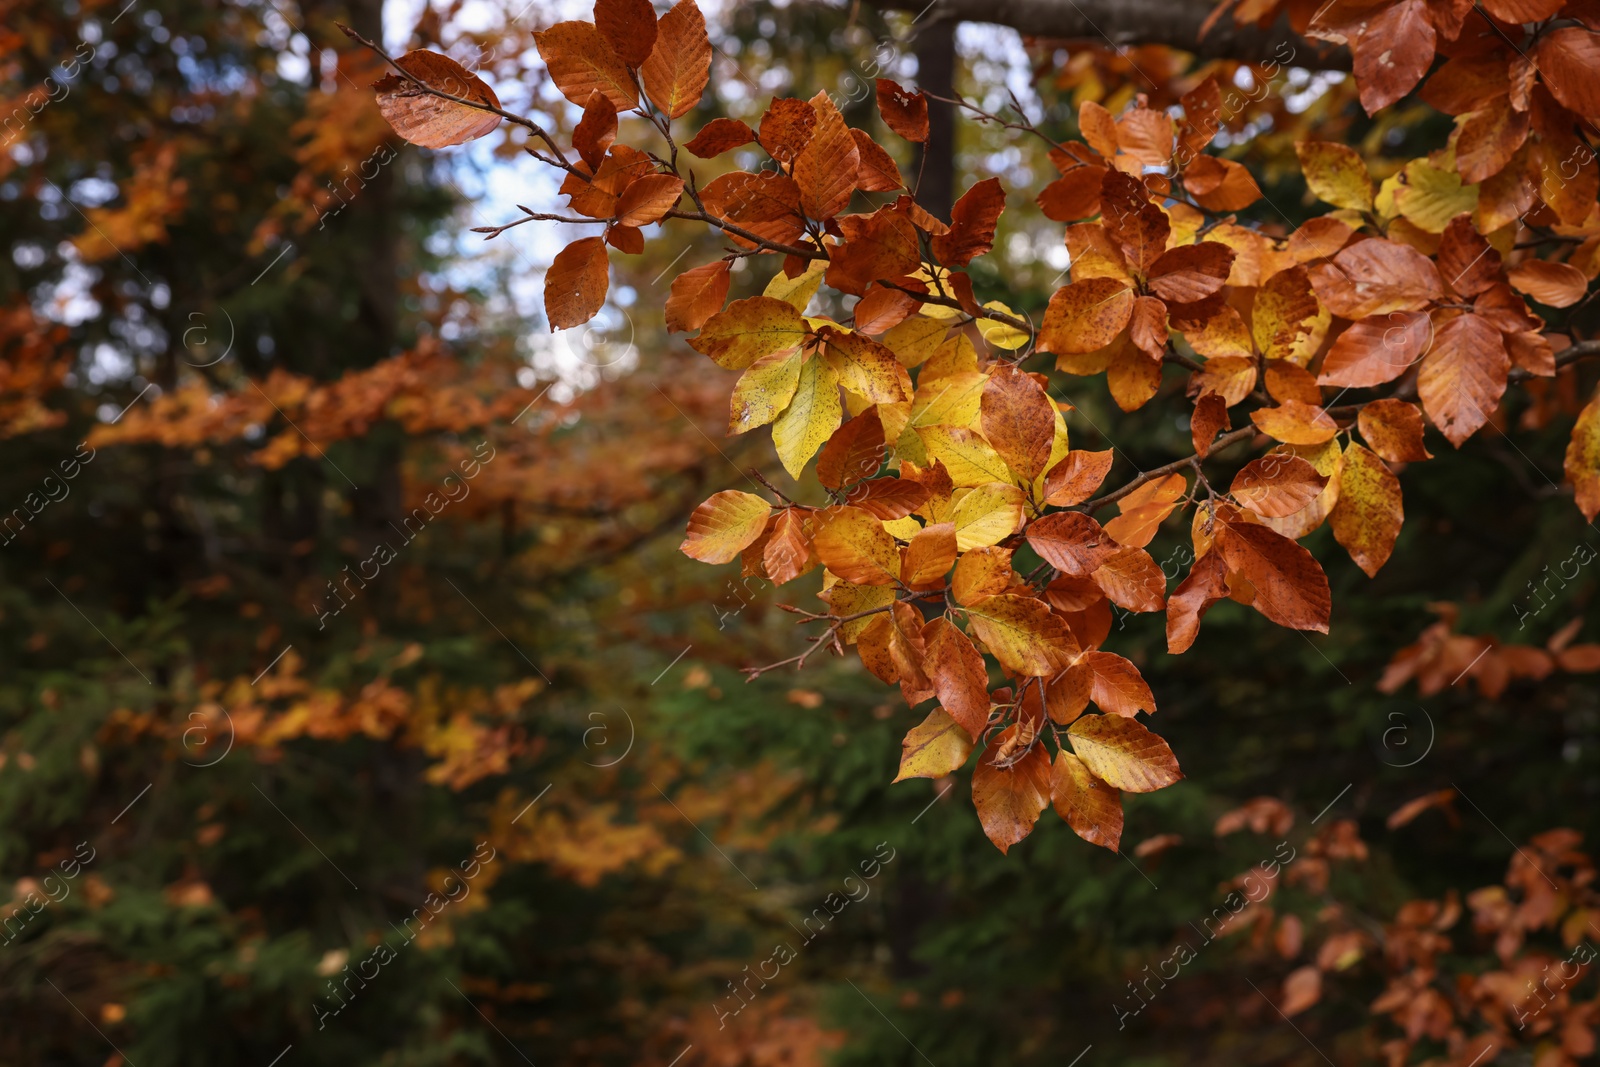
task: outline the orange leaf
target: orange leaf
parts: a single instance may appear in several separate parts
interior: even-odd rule
[[[791,165],[812,137],[818,121],[818,113],[808,101],[796,98],[778,98],[773,100],[762,117],[758,137],[760,144],[772,158],[787,167]]]
[[[1307,506],[1320,495],[1329,480],[1307,461],[1297,456],[1275,453],[1254,460],[1239,471],[1230,487],[1230,493],[1244,506],[1264,517],[1275,518],[1290,515]]]
[[[1591,524],[1600,510],[1600,395],[1596,395],[1579,413],[1564,459],[1565,481],[1574,486],[1577,505]]]
[[[940,704],[974,741],[980,737],[988,721],[991,705],[988,689],[988,673],[982,656],[967,637],[943,615],[927,622],[923,630],[925,649],[924,668],[934,688]]]
[[[903,187],[903,181],[893,158],[863,130],[852,128],[850,132],[859,153],[857,180],[858,187],[864,191],[873,192],[885,192],[897,190]]]
[[[1140,711],[1155,712],[1156,706],[1152,692],[1135,665],[1124,657],[1103,651],[1086,651],[1078,662],[1088,668],[1093,674],[1091,693],[1094,703],[1108,714],[1132,717]]]
[[[1369,317],[1354,323],[1336,339],[1324,360],[1317,384],[1350,388],[1370,387],[1393,381],[1426,353],[1434,337],[1429,315],[1423,311],[1397,312]]]
[[[679,549],[686,554],[703,562],[717,564],[730,562],[765,531],[771,509],[767,501],[755,495],[739,491],[727,490],[715,494],[695,509],[689,520],[687,537]]]
[[[1076,281],[1057,290],[1050,300],[1039,335],[1038,349],[1041,353],[1076,354],[1094,352],[1109,345],[1129,322],[1135,298],[1131,284],[1119,279],[1102,277]]]
[[[729,263],[723,259],[689,269],[674,280],[664,309],[666,324],[670,332],[697,330],[714,314],[721,310],[729,289],[731,276]]]
[[[754,141],[755,135],[748,125],[742,121],[721,117],[711,121],[682,147],[699,158],[709,159]]]
[[[1498,406],[1506,386],[1510,363],[1500,331],[1483,315],[1469,313],[1455,317],[1439,329],[1433,349],[1423,360],[1417,381],[1418,394],[1429,417],[1457,449],[1486,422]]]
[[[1151,289],[1159,296],[1172,303],[1192,303],[1219,292],[1228,278],[1235,255],[1234,249],[1213,241],[1203,241],[1197,244],[1180,246],[1162,253],[1151,265],[1148,273]]]
[[[1046,504],[1064,507],[1075,505],[1088,499],[1102,484],[1114,461],[1114,453],[1110,450],[1100,451],[1072,450],[1046,473],[1044,488]]]
[[[899,579],[900,555],[893,538],[883,527],[882,522],[865,511],[849,506],[836,506],[814,513],[814,550],[827,569],[843,580],[859,585],[892,585]]]
[[[1196,455],[1203,459],[1208,455],[1212,443],[1220,432],[1232,428],[1228,413],[1226,400],[1216,393],[1207,391],[1198,398],[1190,422],[1191,436]]]
[[[988,178],[973,185],[957,200],[952,209],[949,233],[934,237],[931,243],[934,256],[945,266],[965,266],[974,258],[989,251],[992,246],[998,219],[1005,206],[1005,195],[998,179]]]
[[[1558,308],[1571,306],[1583,298],[1588,288],[1588,280],[1582,272],[1570,264],[1535,259],[1522,262],[1510,268],[1508,275],[1511,285],[1539,303]],[[1590,77],[1600,77],[1599,71]]]
[[[846,502],[867,512],[882,521],[892,521],[910,515],[926,504],[931,495],[929,488],[911,479],[890,477],[858,482],[845,494]]]
[[[400,136],[413,144],[436,149],[463,143],[487,135],[498,126],[501,116],[426,93],[410,80],[395,74],[388,74],[373,83],[379,111]],[[448,57],[428,50],[414,50],[400,57],[395,64],[418,81],[436,90],[497,107],[501,104],[492,89],[479,78]]]
[[[1195,561],[1190,572],[1174,591],[1167,604],[1167,622],[1166,626],[1168,653],[1179,654],[1189,649],[1197,637],[1201,620],[1211,605],[1229,595],[1229,590],[1226,580],[1228,568],[1219,552],[1210,552]]]
[[[1089,218],[1100,213],[1101,191],[1106,168],[1086,165],[1074,168],[1042,189],[1036,199],[1042,213],[1051,220],[1063,222]]]
[[[1148,199],[1148,191],[1142,182],[1118,170],[1109,170],[1104,179],[1102,189],[1103,224],[1107,233],[1122,250],[1131,265],[1141,270],[1147,270],[1165,250],[1170,233],[1170,224],[1165,213]]]
[[[1346,247],[1329,263],[1316,264],[1309,272],[1317,295],[1333,314],[1350,319],[1359,319],[1394,311],[1419,311],[1443,296],[1443,282],[1435,263],[1412,247],[1383,238],[1369,238]]]
[[[1544,82],[1560,103],[1581,116],[1600,116],[1600,34],[1578,26],[1567,26],[1552,31],[1542,36],[1535,49],[1533,59]]]
[[[920,589],[935,586],[942,588],[944,577],[956,561],[958,553],[954,522],[943,522],[926,527],[912,537],[902,562],[901,579],[909,588]]]
[[[1314,965],[1307,965],[1299,968],[1289,974],[1284,982],[1282,1003],[1276,1006],[1285,1017],[1290,1017],[1311,1007],[1321,999],[1322,985],[1321,971]]]
[[[1162,569],[1143,548],[1129,546],[1123,548],[1092,573],[1091,577],[1111,602],[1127,611],[1150,612],[1163,610],[1166,594],[1166,578]]]
[[[860,157],[855,141],[832,100],[825,92],[818,92],[810,102],[817,115],[817,126],[811,138],[795,160],[793,176],[801,191],[801,205],[808,216],[815,219],[829,219],[846,209],[855,188]]]
[[[1247,168],[1237,162],[1209,155],[1198,155],[1184,170],[1185,187],[1202,207],[1215,212],[1236,212],[1250,206],[1263,197],[1259,186]]]
[[[1123,813],[1120,793],[1094,775],[1077,756],[1063,748],[1058,752],[1054,763],[1051,784],[1051,797],[1056,812],[1084,840],[1116,852],[1118,848],[1123,827]]]
[[[1251,419],[1260,430],[1277,440],[1296,445],[1313,445],[1329,440],[1337,434],[1338,428],[1333,419],[1322,409],[1297,400],[1289,400],[1276,407],[1260,409],[1251,412]]]
[[[1117,125],[1110,111],[1096,101],[1085,99],[1080,105],[1078,120],[1079,128],[1085,141],[1102,156],[1108,159],[1115,156],[1120,150]]]
[[[697,105],[708,83],[712,53],[704,19],[694,0],[680,0],[658,20],[656,40],[649,56],[640,69],[640,75],[649,98],[669,118],[681,117]]]
[[[1055,406],[1035,377],[1025,373],[996,371],[988,377],[980,401],[981,428],[984,436],[1014,472],[1029,483],[1040,474],[1049,460],[1054,439],[1055,423]]]
[[[573,133],[573,145],[592,172],[603,164],[607,151],[615,140],[617,133],[616,108],[605,94],[597,90],[591,93],[585,106],[582,118]]]
[[[629,67],[638,68],[647,60],[653,48],[657,35],[657,20],[649,0],[596,0],[593,16],[596,27],[618,56]]]
[[[683,180],[673,175],[653,174],[639,178],[626,187],[618,199],[616,207],[616,219],[619,225],[639,227],[659,221],[676,204],[682,193]]]
[[[763,563],[768,577],[776,584],[784,584],[808,571],[816,562],[805,528],[805,516],[796,508],[785,508],[774,518],[763,555]]]
[[[975,806],[985,834],[1003,853],[1030,833],[1051,798],[1051,765],[1043,744],[1036,740],[1024,756],[1007,766],[996,766],[994,760],[1003,745],[1012,740],[1021,727],[1013,725],[995,737],[982,756],[973,774],[972,787]]]
[[[535,44],[547,67],[551,79],[566,99],[581,107],[587,102],[591,93],[597,91],[605,95],[619,113],[638,105],[638,95],[630,71],[605,38],[592,23],[566,20],[534,34]]]
[[[1012,554],[1010,550],[989,546],[970,550],[960,556],[951,579],[951,592],[958,604],[965,606],[1006,591],[1013,583],[1013,573],[1010,563]]]
[[[1089,515],[1079,512],[1057,512],[1042,517],[1028,526],[1026,537],[1031,547],[1047,562],[1064,573],[1082,576],[1092,574],[1123,548]]]
[[[849,420],[832,435],[818,457],[817,470],[818,479],[825,488],[836,490],[875,475],[891,452],[885,441],[880,417],[874,407]]]
[[[608,260],[603,237],[589,237],[576,240],[556,255],[546,276],[545,287],[546,314],[552,330],[566,329],[589,321],[603,306],[608,289]]]
[[[1311,554],[1299,544],[1264,526],[1243,522],[1218,522],[1215,544],[1230,570],[1238,573],[1254,586],[1255,596],[1252,606],[1270,620],[1289,628],[1327,633],[1331,602],[1326,576]]]
[[[907,140],[918,143],[925,142],[929,134],[928,103],[925,94],[920,90],[909,92],[892,80],[878,78],[876,82],[876,98],[880,113],[889,128]]]
[[[1354,71],[1361,102],[1369,116],[1402,98],[1416,86],[1432,63],[1435,55],[1436,34],[1424,0],[1402,0],[1396,4],[1383,7],[1367,24],[1355,45]]]
[[[1433,458],[1424,445],[1424,425],[1421,413],[1414,404],[1391,398],[1385,398],[1366,404],[1358,415],[1358,426],[1369,447],[1382,458],[1391,462],[1412,462]]]
[[[1148,481],[1118,501],[1119,515],[1106,524],[1106,532],[1120,544],[1142,548],[1150,543],[1162,522],[1171,514],[1187,491],[1187,482],[1183,474],[1176,472]]]
[[[1002,594],[983,599],[966,607],[971,626],[977,636],[1002,665],[1014,673],[1031,677],[1049,677],[1067,667],[1080,650],[1061,618],[1051,613],[1047,605],[1033,597],[1013,594]]]

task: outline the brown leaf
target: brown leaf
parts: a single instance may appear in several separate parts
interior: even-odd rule
[[[1103,180],[1102,193],[1103,224],[1106,232],[1135,268],[1146,271],[1164,253],[1170,233],[1170,224],[1165,213],[1148,199],[1148,191],[1142,182],[1118,170],[1109,170]]]
[[[928,103],[925,94],[920,90],[908,92],[893,80],[878,78],[876,82],[876,97],[879,111],[889,128],[907,140],[917,143],[925,142],[929,134]]]
[[[598,169],[604,161],[607,151],[615,140],[617,133],[616,108],[605,94],[597,90],[592,92],[584,108],[583,116],[573,133],[573,146],[592,171]]]
[[[1025,373],[996,371],[988,377],[980,401],[980,424],[984,436],[1012,470],[1028,482],[1038,477],[1050,458],[1055,432],[1055,406],[1035,377]]]
[[[1235,256],[1233,249],[1215,241],[1202,241],[1196,244],[1180,246],[1162,253],[1149,268],[1149,285],[1156,294],[1171,303],[1193,303],[1220,291],[1228,278]]]
[[[1274,454],[1253,460],[1238,472],[1229,491],[1239,503],[1263,517],[1277,518],[1292,514],[1307,506],[1320,495],[1329,480],[1301,457],[1282,454]]]
[[[598,91],[607,97],[619,113],[638,105],[638,94],[628,68],[596,27],[588,22],[564,21],[534,35],[534,40],[552,81],[567,100],[581,107],[587,102],[591,93]]]
[[[793,176],[800,189],[802,206],[806,214],[813,219],[829,219],[846,209],[855,188],[860,155],[849,129],[829,96],[820,91],[810,102],[817,115],[817,126],[812,136],[794,161]]]
[[[1402,2],[1384,7],[1370,20],[1354,47],[1354,70],[1361,102],[1369,116],[1402,98],[1417,85],[1434,60],[1436,35],[1424,0],[1402,0]]]
[[[638,68],[649,58],[657,37],[657,20],[649,0],[596,0],[593,15],[595,25],[617,55],[629,67]]]
[[[1056,812],[1084,840],[1117,852],[1124,824],[1120,793],[1094,775],[1077,756],[1063,748],[1058,752],[1054,763],[1051,784],[1051,798]]]
[[[817,125],[818,112],[809,102],[796,98],[777,98],[772,101],[762,118],[758,138],[760,144],[774,160],[787,167],[792,165],[803,148],[809,143]]]
[[[850,132],[860,155],[856,183],[861,190],[871,192],[887,192],[903,188],[903,180],[894,159],[863,130],[852,128]]]
[[[1229,588],[1226,581],[1227,567],[1220,552],[1210,552],[1195,561],[1190,572],[1179,585],[1167,603],[1167,641],[1169,654],[1179,654],[1189,649],[1197,637],[1202,617],[1212,604],[1228,596]]]
[[[1282,1003],[1276,1006],[1285,1017],[1290,1017],[1311,1007],[1321,999],[1322,981],[1320,969],[1313,965],[1307,965],[1294,970],[1284,981]]]
[[[1505,390],[1510,363],[1500,331],[1483,315],[1468,313],[1451,319],[1438,330],[1433,348],[1423,360],[1417,381],[1419,398],[1431,419],[1457,449],[1489,419],[1490,413],[1496,409]]]
[[[603,237],[589,237],[576,240],[556,255],[546,276],[545,287],[546,314],[552,330],[566,329],[589,321],[604,304],[608,289],[608,260]]]
[[[929,499],[931,494],[926,486],[906,478],[876,478],[853,485],[845,495],[846,502],[867,512],[881,521],[891,521],[906,517],[921,508]]]
[[[776,584],[782,585],[798,577],[814,566],[817,561],[811,550],[811,544],[805,528],[805,517],[799,509],[785,508],[774,518],[763,555],[763,564],[769,578]]]
[[[933,685],[940,704],[974,741],[980,737],[988,721],[991,705],[988,689],[988,675],[984,660],[969,638],[942,615],[925,624],[923,635],[926,650],[924,669]]]
[[[1129,546],[1121,549],[1090,575],[1111,602],[1127,611],[1150,612],[1162,610],[1166,599],[1166,578],[1161,568],[1143,548]]]
[[[669,332],[699,330],[712,315],[721,310],[729,290],[731,276],[729,263],[723,259],[689,269],[673,280],[664,308],[665,320]]]
[[[1391,398],[1385,398],[1366,404],[1358,415],[1358,427],[1369,447],[1382,458],[1391,462],[1412,462],[1433,458],[1424,445],[1424,425],[1421,413],[1414,404]]]
[[[1430,316],[1424,311],[1407,312],[1397,311],[1363,319],[1354,323],[1337,338],[1325,358],[1317,381],[1319,385],[1353,388],[1363,388],[1384,384],[1397,378],[1426,353],[1434,338]]]
[[[1106,168],[1092,165],[1083,165],[1067,171],[1063,176],[1043,188],[1036,199],[1042,213],[1053,221],[1066,222],[1089,218],[1100,213],[1101,191]]]
[[[1103,482],[1114,461],[1114,452],[1110,450],[1100,451],[1072,450],[1046,472],[1044,491],[1047,505],[1064,507],[1071,506],[1087,501]]]
[[[973,185],[957,200],[952,209],[950,232],[932,238],[931,244],[934,255],[942,265],[953,267],[967,265],[972,259],[989,251],[992,246],[998,219],[1005,206],[1005,195],[998,178],[988,178]]]
[[[1369,238],[1346,247],[1329,263],[1320,263],[1310,269],[1311,282],[1319,299],[1333,314],[1349,319],[1359,319],[1395,311],[1420,311],[1443,296],[1443,281],[1434,262],[1412,247],[1383,238]]]
[[[429,94],[405,77],[389,73],[372,84],[380,112],[400,136],[413,144],[436,149],[463,143],[487,135],[499,125],[501,116]],[[501,106],[497,96],[487,84],[449,57],[427,50],[414,50],[395,60],[395,64],[412,77],[433,89],[496,107]]]
[[[1213,212],[1235,212],[1251,206],[1263,196],[1253,176],[1245,166],[1234,161],[1208,155],[1199,155],[1186,167],[1184,175],[1187,188],[1201,206]]]
[[[1250,582],[1256,592],[1252,607],[1271,620],[1289,628],[1327,633],[1331,602],[1326,576],[1311,554],[1299,544],[1264,526],[1243,522],[1218,522],[1215,545],[1229,568]]]
[[[836,490],[875,475],[890,454],[890,448],[886,445],[881,420],[875,408],[869,409],[840,426],[823,448],[818,458],[817,471],[819,480],[825,488]]]
[[[995,757],[1007,742],[1013,740],[1020,727],[1013,725],[996,737],[982,755],[973,774],[972,788],[975,806],[985,834],[1004,853],[1030,833],[1051,798],[1051,764],[1043,744],[1036,741],[1024,756],[1007,766],[995,766]]]
[[[1586,295],[1589,280],[1584,273],[1570,264],[1535,259],[1524,261],[1510,268],[1508,275],[1511,286],[1541,304],[1559,308],[1573,306]]]
[[[656,40],[648,58],[640,69],[640,76],[649,99],[670,119],[681,117],[697,105],[708,83],[712,54],[704,18],[694,0],[678,0],[670,10],[658,20]]]
[[[741,121],[723,117],[719,117],[711,121],[682,147],[699,158],[708,159],[713,158],[730,150],[753,142],[756,136],[747,124]]]
[[[1123,548],[1091,517],[1080,512],[1057,512],[1042,517],[1031,524],[1026,531],[1026,539],[1040,557],[1062,572],[1075,575],[1091,575]]]
[[[1600,34],[1579,26],[1565,26],[1542,35],[1534,51],[1533,59],[1544,82],[1562,105],[1581,116],[1600,116],[1600,80],[1596,77],[1600,69]]]
[[[1220,432],[1232,428],[1228,413],[1226,400],[1217,393],[1206,391],[1196,400],[1195,409],[1190,419],[1191,438],[1197,456],[1203,459],[1208,455],[1212,443]]]
[[[617,199],[616,218],[619,225],[641,227],[658,221],[675,206],[682,193],[683,180],[674,175],[654,174],[638,178],[627,187]]]

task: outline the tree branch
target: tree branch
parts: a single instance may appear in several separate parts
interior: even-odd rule
[[[939,0],[922,23],[953,21],[987,23],[1009,26],[1025,36],[1074,39],[1119,49],[1141,45],[1165,45],[1189,52],[1202,59],[1226,59],[1249,63],[1273,63],[1315,70],[1351,70],[1350,52],[1298,36],[1283,19],[1266,29],[1235,24],[1230,14],[1224,14],[1202,39],[1199,30],[1215,5],[1204,0]],[[882,9],[918,12],[927,8],[926,0],[869,0]]]

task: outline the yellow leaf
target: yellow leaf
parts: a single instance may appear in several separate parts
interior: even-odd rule
[[[1054,615],[1043,602],[1032,597],[1013,594],[1004,594],[985,598],[967,607],[972,630],[1002,665],[1015,673],[1031,677],[1049,677],[1065,669],[1081,651],[1061,617]]]
[[[1134,719],[1116,715],[1088,715],[1075,720],[1068,729],[1073,749],[1089,770],[1115,788],[1129,792],[1150,792],[1172,784],[1183,777],[1175,757],[1166,742]]]
[[[1010,351],[1021,347],[1028,342],[1030,336],[1027,332],[1005,323],[986,318],[979,318],[976,322],[977,327],[984,340],[992,346]],[[1020,317],[1010,308],[1000,301],[989,301],[983,305],[986,309],[1008,315],[1014,318]]]
[[[791,279],[780,269],[767,284],[763,292],[763,296],[784,301],[803,314],[820,286],[827,264],[826,260],[814,260],[802,274]]]
[[[972,751],[973,743],[967,732],[942,708],[936,707],[922,723],[908,732],[902,743],[902,755],[896,782],[916,777],[941,778],[962,767]]]
[[[996,545],[1017,531],[1022,522],[1024,495],[1021,489],[1011,484],[995,482],[972,488],[956,500],[951,519],[955,528],[957,550],[964,552],[974,548]]]
[[[1367,210],[1373,206],[1371,179],[1362,156],[1352,148],[1341,144],[1326,142],[1297,142],[1295,146],[1309,189],[1320,199],[1336,207],[1355,210]]]
[[[772,434],[775,448],[785,468],[792,477],[798,479],[809,461],[841,424],[843,415],[839,396],[837,376],[823,359],[814,357],[802,363],[793,400],[773,424]]]
[[[1406,182],[1394,192],[1394,200],[1400,214],[1411,223],[1430,233],[1441,234],[1452,218],[1461,213],[1470,213],[1476,210],[1479,190],[1478,185],[1463,185],[1459,174],[1453,170],[1447,171],[1432,166],[1425,160],[1413,160],[1404,170]]]
[[[687,537],[680,547],[685,554],[704,562],[716,564],[731,562],[746,547],[755,541],[765,529],[771,508],[767,501],[753,494],[732,490],[716,493],[694,510],[689,520]]]
[[[976,431],[960,426],[937,425],[929,427],[916,427],[915,432],[922,442],[930,459],[936,459],[943,463],[955,487],[969,487],[997,481],[1011,482],[1013,477],[1009,467],[994,449]]]
[[[736,301],[707,321],[697,336],[688,343],[721,366],[732,370],[744,370],[762,357],[799,345],[806,335],[806,325],[799,312],[786,302],[763,296]]]
[[[802,363],[800,352],[796,349],[786,352],[777,352],[759,359],[746,370],[735,385],[730,400],[729,436],[739,434],[771,422],[791,403],[797,387]]]

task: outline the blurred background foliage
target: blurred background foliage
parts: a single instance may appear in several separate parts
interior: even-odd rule
[[[1138,662],[1188,781],[1129,805],[1125,856],[1089,847],[1053,821],[1005,857],[983,840],[962,780],[889,784],[912,715],[850,658],[745,684],[737,668],[789,656],[800,637],[769,592],[677,554],[687,511],[755,466],[781,477],[763,443],[723,438],[724,375],[662,333],[663,273],[716,256],[715,241],[670,227],[618,273],[604,331],[551,338],[531,298],[557,242],[518,229],[486,245],[465,231],[556,202],[508,133],[444,156],[401,146],[371,106],[372,63],[345,48],[336,20],[397,46],[444,48],[560,128],[575,120],[540,74],[529,34],[576,8],[213,0],[2,0],[0,86],[9,120],[0,168],[0,502],[12,516],[0,557],[0,908],[0,1061],[9,1064],[334,1064],[977,1065],[1375,1062],[1392,1027],[1367,1011],[1383,987],[1384,929],[1403,904],[1499,882],[1518,842],[1556,825],[1588,832],[1595,813],[1597,691],[1581,674],[1513,684],[1492,698],[1467,685],[1378,690],[1385,664],[1451,604],[1460,632],[1540,644],[1590,608],[1594,571],[1560,585],[1529,618],[1529,584],[1595,536],[1558,488],[1565,397],[1535,398],[1555,410],[1406,475],[1406,530],[1383,576],[1370,582],[1317,534],[1338,605],[1331,637],[1305,637],[1223,602],[1188,656],[1166,656],[1159,618],[1121,619],[1108,647]],[[1178,52],[1033,42],[987,27],[911,35],[906,17],[798,1],[708,7],[722,56],[699,118],[757,115],[768,97],[834,88],[869,127],[871,75],[938,76],[997,114],[1011,92],[1050,138],[1072,137],[1078,100],[1173,102],[1196,68]],[[1263,175],[1259,223],[1294,224],[1310,212],[1291,147],[1307,128],[1363,147],[1378,173],[1440,146],[1449,131],[1403,110],[1370,123],[1339,79],[1288,71],[1238,118],[1228,151]],[[1019,310],[1041,309],[1066,260],[1029,196],[1048,171],[1042,140],[962,120],[954,144],[904,166],[954,190],[996,172],[1013,191],[988,284]],[[1179,455],[1189,431],[1158,403],[1125,417],[1098,386],[1057,375],[1077,447],[1117,447],[1122,471]],[[1283,841],[1305,871],[1214,946],[1197,933],[1246,869],[1277,854]],[[1358,930],[1295,1030],[1278,1017],[1285,976],[1318,954],[1322,927],[1347,919]],[[1392,830],[1385,819],[1405,801],[1450,788],[1460,794]],[[1148,979],[1186,937],[1201,949],[1170,983]],[[1482,969],[1493,953],[1463,935],[1448,966]],[[736,288],[758,292],[770,267],[741,261]],[[1150,551],[1180,560],[1187,531],[1167,529]]]

